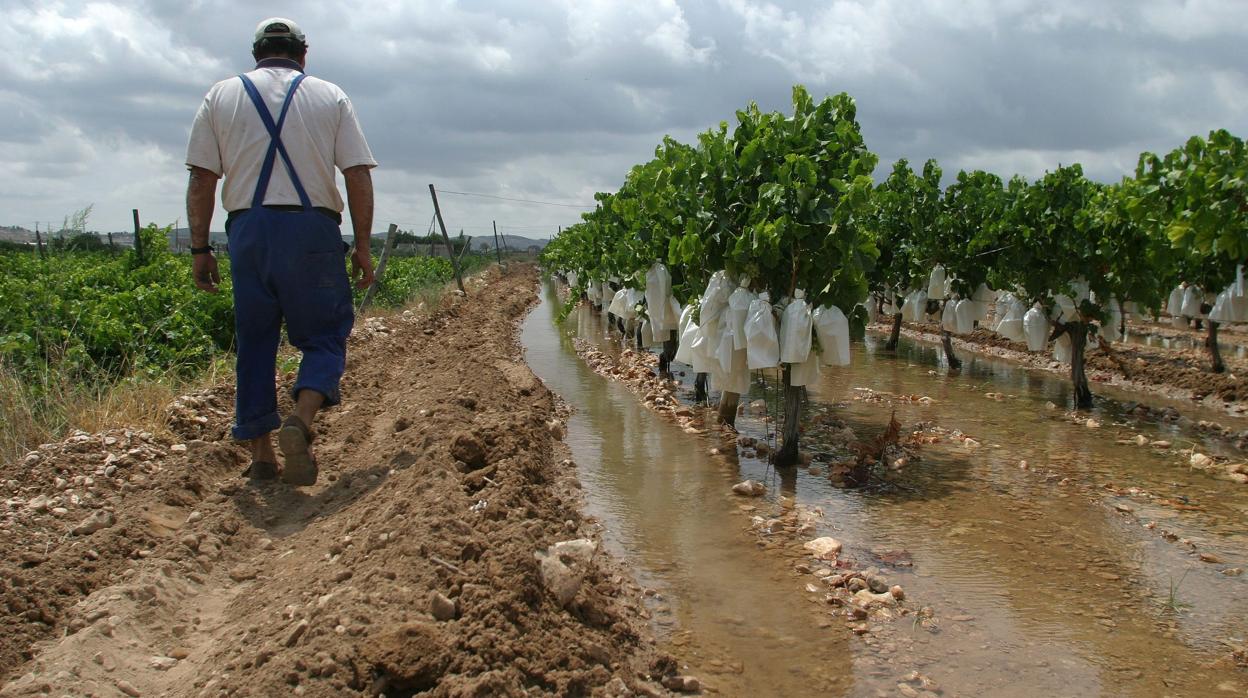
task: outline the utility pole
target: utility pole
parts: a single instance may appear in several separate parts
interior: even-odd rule
[[[435,210],[435,216],[437,221],[451,261],[456,278],[459,290],[466,295],[458,262],[453,253],[449,236],[446,229],[434,185],[430,182],[429,189]]]

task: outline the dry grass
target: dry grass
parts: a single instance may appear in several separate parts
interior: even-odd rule
[[[73,430],[94,432],[123,425],[159,434],[165,431],[165,408],[179,394],[220,381],[229,367],[224,361],[218,361],[197,377],[189,380],[172,374],[159,376],[132,376],[117,382],[82,383],[54,366],[47,367],[34,383],[22,376],[4,360],[0,358],[0,461],[16,460],[39,445],[60,439]]]

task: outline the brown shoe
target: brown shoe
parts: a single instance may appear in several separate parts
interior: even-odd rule
[[[242,473],[242,477],[255,481],[272,481],[278,479],[279,475],[278,465],[275,463],[260,461],[252,461],[247,469]]]
[[[281,475],[282,482],[296,486],[309,486],[315,484],[318,474],[318,468],[315,458],[310,449],[313,438],[307,425],[296,415],[291,415],[286,418],[278,432],[278,443],[284,457],[284,465]]]

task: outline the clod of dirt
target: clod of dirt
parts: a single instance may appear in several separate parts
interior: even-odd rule
[[[562,423],[558,420],[552,420],[547,423],[547,428],[552,438],[556,440],[562,440],[564,436],[564,429]]]
[[[439,592],[435,592],[430,599],[430,611],[434,618],[439,621],[449,621],[455,619],[457,615],[457,603]]]
[[[541,577],[545,587],[556,599],[561,607],[566,607],[575,597],[583,582],[583,576],[566,565],[556,556],[546,555],[539,556]]]
[[[229,571],[229,578],[236,582],[242,582],[254,579],[258,576],[258,571],[256,567],[248,565],[241,565],[235,567]]]
[[[811,551],[814,556],[821,559],[835,559],[842,549],[842,543],[836,539],[831,537],[822,537],[806,542],[803,547],[807,550]]]
[[[662,681],[663,686],[669,690],[684,693],[695,693],[701,691],[701,686],[700,682],[697,678],[690,676],[682,676],[678,675],[665,677]]]
[[[766,491],[766,487],[762,483],[752,480],[747,480],[736,484],[732,487],[732,491],[737,495],[753,497],[758,497],[764,495]]]
[[[576,539],[565,541],[557,542],[548,549],[547,554],[556,556],[566,564],[588,565],[597,549],[597,545],[594,541],[587,539]]]
[[[283,644],[287,647],[291,647],[295,646],[308,629],[310,623],[306,620],[301,620],[291,628]]]
[[[486,452],[484,446],[476,436],[466,432],[459,432],[454,438],[451,448],[452,457],[465,464],[471,469],[477,469],[486,466]]]
[[[73,534],[79,536],[85,536],[114,525],[116,521],[114,514],[110,511],[102,510],[93,513],[72,529]]]

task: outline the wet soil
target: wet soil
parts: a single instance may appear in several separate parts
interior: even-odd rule
[[[1169,347],[1107,342],[1087,351],[1085,366],[1095,391],[1095,384],[1111,384],[1169,398],[1197,403],[1236,415],[1248,414],[1248,358],[1224,353],[1227,372],[1218,375],[1210,371],[1207,352],[1198,344],[1194,347]],[[1029,352],[1025,343],[1011,341],[981,327],[969,335],[954,337],[954,345],[964,351],[976,351],[1022,363],[1034,368],[1068,374],[1069,366],[1054,360],[1049,352]],[[904,335],[927,342],[939,337],[933,325],[907,324],[902,327]],[[871,329],[883,334],[888,328],[878,324]]]
[[[230,416],[228,389],[187,397],[172,409],[175,444],[124,431],[73,437],[3,469],[3,495],[0,671],[10,680],[0,695],[446,695],[627,695],[631,690],[657,694],[676,666],[653,649],[640,587],[596,544],[597,527],[583,516],[575,468],[562,449],[563,413],[556,399],[524,364],[516,341],[517,323],[535,299],[536,272],[527,267],[503,276],[494,271],[470,285],[468,298],[451,293],[433,313],[361,322],[352,340],[342,406],[325,413],[314,429],[322,476],[315,487],[299,489],[242,480],[243,452],[224,439]],[[585,540],[556,550],[554,543]]]

